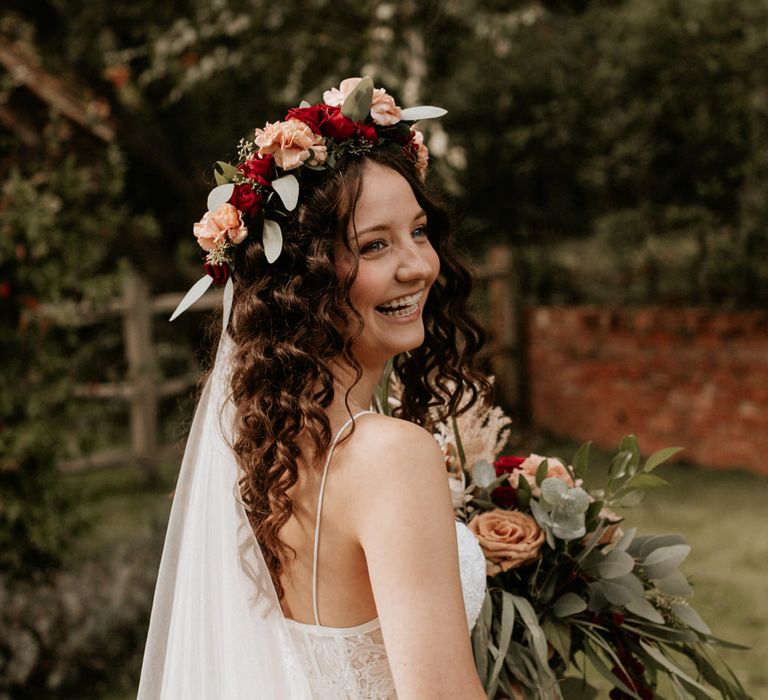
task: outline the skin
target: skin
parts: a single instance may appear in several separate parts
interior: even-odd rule
[[[443,698],[485,699],[473,662],[460,582],[453,511],[442,453],[430,433],[411,423],[382,415],[361,416],[351,437],[335,448],[324,495],[318,570],[318,605],[321,626],[352,627],[379,617],[399,700]],[[349,416],[342,399],[347,388],[352,386],[350,407],[356,412],[368,406],[388,358],[419,346],[425,340],[422,313],[430,288],[439,273],[439,259],[428,238],[425,215],[406,180],[390,168],[369,162],[364,170],[363,187],[349,233],[351,246],[360,254],[358,272],[351,294],[352,303],[363,319],[364,331],[352,349],[364,372],[356,385],[351,369],[340,364],[335,367],[336,398],[328,413],[334,432]],[[284,579],[285,597],[282,604],[286,617],[313,624],[311,577],[314,521],[323,461],[308,455],[292,494],[294,513],[281,532],[281,538],[297,552]],[[407,316],[393,319],[376,308],[383,304],[422,292]],[[354,260],[340,243],[337,256],[339,275],[345,275]]]

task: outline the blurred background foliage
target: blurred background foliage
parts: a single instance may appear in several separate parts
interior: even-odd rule
[[[141,644],[103,643],[131,628],[134,641],[142,639],[153,578],[145,560],[113,546],[120,537],[82,536],[95,519],[78,507],[90,493],[110,503],[110,485],[56,476],[55,462],[95,443],[118,439],[122,417],[113,415],[114,432],[93,429],[110,410],[102,403],[71,398],[75,381],[116,380],[124,370],[117,325],[94,329],[63,328],[46,322],[37,309],[49,302],[104,302],[119,291],[119,272],[131,266],[147,279],[153,291],[184,289],[199,273],[199,254],[189,230],[202,211],[215,159],[234,158],[238,139],[305,98],[314,103],[344,76],[370,74],[404,105],[433,103],[448,108],[447,118],[428,126],[433,185],[446,193],[456,212],[465,246],[478,259],[491,242],[508,241],[518,249],[526,303],[633,303],[702,304],[730,308],[764,306],[768,297],[768,0],[447,0],[380,2],[369,0],[172,0],[166,3],[53,0],[6,0],[0,9],[0,53],[21,52],[21,66],[4,59],[0,77],[0,378],[0,694],[64,693],[86,682],[94,689],[121,663],[120,682],[135,679]],[[100,558],[100,573],[82,573],[91,581],[134,581],[140,589],[119,616],[91,587],[73,584],[71,569],[90,566],[95,541],[110,552]],[[79,122],[29,82],[29,65],[76,96],[84,118]],[[200,337],[191,323],[173,337],[179,356],[193,357]],[[47,591],[35,604],[60,611],[47,621],[29,610],[34,589]],[[100,664],[78,663],[89,644],[100,652]]]

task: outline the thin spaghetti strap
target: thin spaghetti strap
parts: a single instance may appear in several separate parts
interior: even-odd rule
[[[360,416],[369,413],[374,413],[374,411],[366,410],[357,413],[350,417],[337,432],[330,446],[324,467],[319,490],[314,537],[313,554],[312,581],[312,590],[314,621],[315,625],[320,626],[317,601],[317,569],[319,545],[319,534],[324,492],[328,471],[331,459],[336,446],[340,438],[351,424]]]

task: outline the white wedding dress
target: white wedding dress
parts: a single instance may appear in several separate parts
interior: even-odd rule
[[[328,456],[320,491],[316,523],[313,592],[315,624],[301,624],[284,617],[266,565],[239,497],[238,466],[232,449],[234,410],[228,391],[233,344],[226,334],[219,346],[216,362],[199,402],[189,436],[176,488],[155,593],[137,700],[343,700],[373,700],[396,697],[378,618],[353,628],[339,629],[320,626],[316,600],[317,552],[323,491],[332,452]],[[470,629],[479,614],[485,594],[485,560],[476,539],[463,524],[457,524],[458,552],[467,619]],[[347,425],[334,437],[333,448]]]
[[[383,641],[382,631],[378,618],[348,629],[320,626],[317,602],[317,557],[324,492],[330,462],[337,442],[354,420],[368,411],[356,414],[339,430],[333,441],[324,467],[318,500],[314,544],[312,591],[315,624],[301,623],[285,618],[301,665],[309,682],[312,697],[321,700],[388,700],[396,698],[394,683]],[[456,529],[462,589],[468,625],[471,630],[480,612],[485,594],[485,559],[476,539],[464,524],[457,522]]]

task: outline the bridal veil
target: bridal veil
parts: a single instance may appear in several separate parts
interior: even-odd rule
[[[155,592],[138,693],[138,700],[234,700],[260,698],[279,700],[310,698],[309,686],[299,663],[268,570],[239,497],[238,466],[231,445],[234,405],[227,399],[233,343],[225,332],[218,348],[216,362],[201,396],[190,432],[175,493]]]

